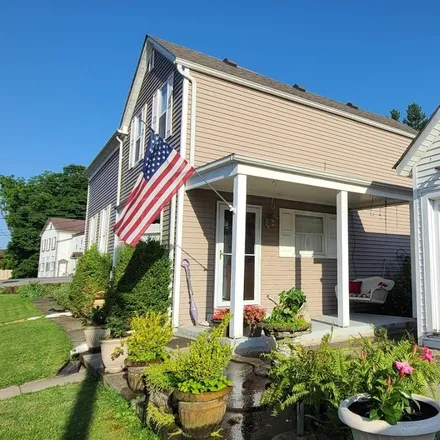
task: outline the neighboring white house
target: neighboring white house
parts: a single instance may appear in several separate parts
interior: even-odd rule
[[[399,175],[412,177],[413,183],[413,196],[412,261],[413,286],[416,290],[416,300],[419,343],[435,348],[440,348],[440,106],[433,114],[425,127],[411,143],[395,167]]]
[[[65,276],[73,274],[76,267],[77,260],[82,254],[84,250],[84,234],[85,220],[55,217],[50,217],[47,221],[41,233],[40,255],[38,273],[38,278]]]

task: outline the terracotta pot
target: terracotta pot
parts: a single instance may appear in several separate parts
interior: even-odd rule
[[[232,387],[228,387],[216,392],[209,392],[198,394],[185,393],[175,390],[174,395],[178,402],[178,412],[183,431],[186,436],[196,439],[203,439],[210,436],[211,433],[218,430],[226,412],[227,402],[228,397],[232,390]]]
[[[153,364],[158,363],[163,361],[161,359],[157,359],[149,361],[134,361],[127,358],[124,363],[127,368],[127,380],[129,387],[133,392],[138,393],[144,393],[145,384],[143,379],[144,375],[145,368]]]
[[[121,372],[124,368],[124,362],[128,355],[126,343],[126,338],[121,338],[119,339],[105,339],[101,340],[101,350],[102,362],[105,368],[105,373],[116,373]],[[119,350],[123,350],[119,355],[115,356]]]
[[[111,330],[100,327],[94,327],[90,326],[85,328],[84,331],[86,342],[88,346],[89,349],[95,349],[100,347],[101,340],[109,336],[110,335],[110,331]]]
[[[372,420],[361,416],[350,410],[350,406],[355,403],[369,398],[364,394],[360,394],[351,397],[343,401],[339,407],[338,416],[342,422],[351,428],[354,440],[385,440],[401,438],[401,439],[422,440],[434,440],[437,432],[440,430],[440,403],[426,397],[413,394],[413,398],[419,402],[427,404],[434,415],[423,420],[407,422],[399,422],[395,425],[390,425],[386,422],[382,420]]]

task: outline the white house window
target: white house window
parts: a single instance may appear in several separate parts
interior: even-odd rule
[[[332,214],[299,211],[281,208],[279,218],[279,257],[319,257],[336,258],[337,248],[336,223],[336,216]]]
[[[89,246],[94,245],[92,244],[96,243],[97,237],[97,213],[96,215],[90,218],[89,225],[89,229],[88,242]]]
[[[134,166],[144,157],[145,137],[145,125],[146,113],[147,109],[145,105],[140,112],[134,117],[131,124],[130,141],[130,149],[129,166],[130,168]]]
[[[148,70],[150,73],[152,69],[153,70],[155,63],[155,51],[154,48],[151,52],[148,62]]]
[[[56,245],[56,237],[53,237],[52,240],[52,247],[51,245],[52,250],[54,250]]]
[[[172,73],[165,84],[154,94],[152,104],[152,128],[164,139],[168,138],[172,133],[172,106],[173,84],[174,76]]]
[[[46,248],[46,239],[42,240],[42,251],[44,252]]]
[[[48,261],[47,260],[45,268],[46,272],[49,272],[50,270],[50,262]]]

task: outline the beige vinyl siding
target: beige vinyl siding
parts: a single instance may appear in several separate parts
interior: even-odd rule
[[[336,313],[337,307],[335,292],[337,281],[337,260],[329,258],[294,258],[278,257],[279,234],[278,223],[275,228],[264,228],[264,218],[270,211],[271,198],[248,196],[247,204],[262,206],[261,289],[261,304],[269,310],[273,309],[273,303],[267,298],[267,294],[275,298],[282,290],[294,287],[300,288],[306,293],[311,316]],[[398,269],[396,250],[410,251],[409,231],[409,212],[408,205],[403,206],[391,206],[387,208],[386,218],[388,234],[385,234],[385,208],[359,211],[351,211],[350,216],[351,275],[355,277],[353,263],[356,265],[356,273],[358,277],[382,275],[384,257],[389,261],[388,268],[394,275]],[[188,258],[191,263],[191,279],[200,319],[205,319],[213,313],[214,295],[216,217],[218,197],[211,190],[192,190],[185,195],[183,238],[182,249],[184,258]],[[287,208],[291,209],[335,214],[335,207],[275,199],[277,218],[279,208]],[[190,324],[188,290],[184,273],[182,273],[181,284],[180,325]],[[232,194],[222,194],[228,200],[232,200]]]
[[[370,180],[410,186],[409,180],[398,176],[392,168],[396,160],[402,153],[410,142],[410,138],[357,122],[340,116],[334,115],[196,72],[192,72],[198,81],[197,99],[196,164],[201,165],[232,153],[237,153],[287,164],[302,166],[312,169]]]

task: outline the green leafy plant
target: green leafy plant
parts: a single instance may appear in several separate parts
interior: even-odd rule
[[[94,300],[104,292],[108,290],[112,261],[109,254],[101,254],[98,250],[96,245],[92,245],[80,258],[78,262],[77,268],[70,285],[69,301],[70,309],[75,315],[82,315],[90,310]]]
[[[440,370],[433,359],[433,353],[427,348],[419,348],[411,339],[405,338],[397,342],[390,341],[384,331],[378,333],[374,342],[366,338],[357,339],[361,349],[359,356],[353,362],[353,376],[359,379],[357,387],[360,392],[367,393],[369,398],[366,403],[369,417],[374,420],[382,419],[391,424],[395,424],[404,418],[409,419],[420,410],[418,403],[412,399],[412,394],[424,394],[429,393],[434,396],[434,388],[440,381]]]
[[[154,427],[158,430],[171,426],[175,424],[175,417],[173,414],[165,412],[163,409],[157,406],[151,402],[149,402],[147,407],[146,420],[149,425]]]
[[[292,322],[298,313],[300,309],[306,301],[306,296],[300,289],[292,288],[292,289],[281,292],[279,298],[279,303],[274,308],[270,316],[264,320],[264,322],[271,323],[287,324]]]
[[[100,307],[95,307],[97,308],[93,308],[89,311],[83,315],[83,325],[86,326],[102,326],[106,324],[106,317],[104,312],[102,308]]]
[[[58,305],[62,307],[64,309],[68,310],[71,308],[70,305],[69,294],[70,296],[70,284],[64,283],[66,284],[62,284],[56,285],[50,290],[49,295],[55,299]]]
[[[45,295],[45,289],[43,285],[37,282],[30,282],[30,283],[18,286],[17,293],[22,297],[33,299],[39,298]]]
[[[174,369],[174,362],[168,357],[163,363],[157,363],[149,365],[144,371],[144,376],[145,382],[150,392],[159,391],[164,391],[169,389],[175,386],[175,382],[172,373]]]
[[[167,357],[166,347],[173,335],[173,330],[168,315],[155,312],[150,312],[142,316],[134,316],[131,320],[131,328],[134,332],[127,339],[127,345],[129,354],[128,359],[136,361],[148,361],[156,359],[163,359]]]

